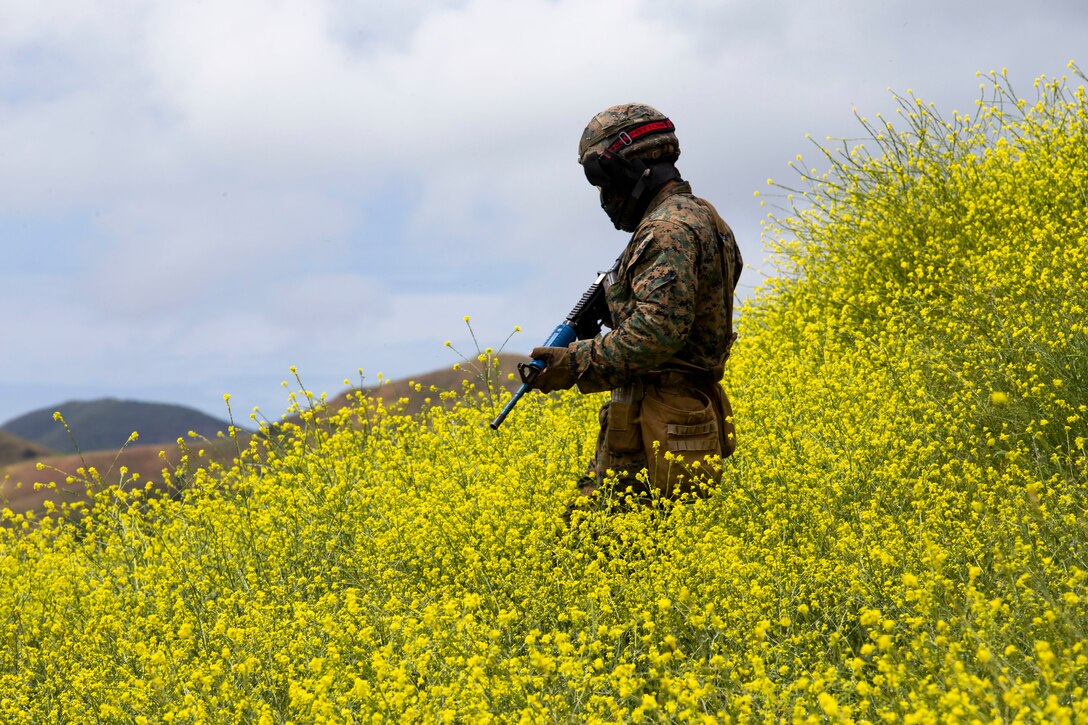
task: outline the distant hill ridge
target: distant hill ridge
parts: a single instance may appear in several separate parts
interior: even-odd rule
[[[20,416],[0,426],[1,430],[48,449],[62,453],[75,452],[75,447],[63,425],[54,419],[54,412],[59,411],[71,430],[79,449],[83,451],[116,450],[123,446],[133,431],[138,432],[140,444],[158,444],[171,443],[192,431],[209,438],[228,428],[229,422],[212,417],[194,409],[178,405],[103,398],[89,401],[70,401],[54,407],[40,409]]]
[[[380,399],[387,404],[403,399],[407,402],[402,412],[413,414],[424,408],[429,403],[438,404],[441,391],[452,391],[460,393],[465,382],[472,383],[479,389],[486,387],[485,373],[488,365],[475,361],[466,361],[455,368],[450,366],[413,376],[387,381],[383,384],[364,387],[361,392],[370,397]],[[509,353],[498,353],[493,357],[498,366],[490,371],[493,380],[500,387],[511,392],[521,385],[517,376],[517,364],[529,360],[525,355]],[[348,390],[330,399],[329,406],[334,410],[344,407],[355,392]]]
[[[35,461],[52,453],[47,447],[22,438],[0,429],[0,467],[13,463],[24,461]]]
[[[60,481],[59,487],[70,500],[82,496],[82,485],[73,488],[64,482],[63,474],[85,465],[97,468],[107,482],[118,482],[122,466],[145,481],[162,482],[162,468],[175,466],[181,454],[175,443],[191,429],[215,441],[206,447],[209,458],[227,464],[233,456],[233,443],[214,439],[215,432],[226,429],[228,424],[182,406],[103,399],[95,401],[69,403],[29,413],[0,426],[0,507],[7,506],[17,512],[41,508],[43,500],[58,498],[56,492],[31,486],[36,482]],[[404,412],[414,413],[426,407],[429,398],[432,404],[439,404],[439,390],[461,391],[465,381],[484,388],[483,363],[466,361],[456,369],[448,367],[418,375],[363,388],[363,394],[390,403],[405,399]],[[505,353],[499,355],[492,379],[510,391],[520,382],[509,379],[525,356]],[[58,409],[71,427],[83,454],[76,456],[64,428],[52,418]],[[328,402],[333,411],[345,405],[351,391],[343,391]],[[11,432],[12,427],[58,443],[46,447],[25,433],[18,437]],[[117,453],[134,429],[140,433],[138,442]],[[43,459],[48,467],[40,472],[36,464]],[[166,451],[167,459],[163,460],[159,451]]]

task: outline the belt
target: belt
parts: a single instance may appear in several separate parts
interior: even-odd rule
[[[642,400],[645,394],[646,385],[665,386],[676,386],[684,383],[697,387],[706,387],[718,384],[720,379],[715,377],[713,373],[705,371],[671,369],[651,371],[637,378],[629,384],[612,389],[611,400],[617,402],[630,404]]]
[[[672,368],[658,371],[651,371],[640,378],[646,383],[664,386],[671,386],[685,383],[696,386],[705,386],[720,383],[720,376],[715,377],[714,373],[703,370],[692,370]]]

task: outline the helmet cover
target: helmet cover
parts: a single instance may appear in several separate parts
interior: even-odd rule
[[[680,150],[672,122],[661,112],[647,104],[620,104],[604,110],[593,117],[583,131],[578,148],[578,162],[583,165],[590,154],[608,152],[619,155],[627,159],[644,159],[651,162],[658,160],[674,160],[679,156]]]

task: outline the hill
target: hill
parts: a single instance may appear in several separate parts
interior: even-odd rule
[[[139,442],[146,444],[170,444],[192,431],[211,439],[217,432],[227,430],[229,423],[212,417],[194,409],[178,405],[121,400],[105,398],[91,401],[70,401],[55,407],[45,408],[22,415],[0,426],[1,430],[61,453],[75,453],[76,449],[68,432],[54,417],[54,412],[60,412],[71,431],[81,451],[118,450],[133,432],[139,432]]]
[[[365,387],[358,391],[347,391],[340,394],[329,402],[329,409],[337,410],[351,403],[355,395],[359,392],[388,406],[398,401],[402,403],[402,413],[415,414],[430,405],[442,405],[442,393],[463,393],[467,384],[482,392],[491,385],[511,392],[521,385],[517,374],[517,363],[527,361],[526,356],[500,353],[484,361],[475,361],[377,385]]]
[[[0,469],[9,464],[27,461],[37,460],[50,454],[50,450],[44,446],[24,439],[0,429]]]
[[[156,491],[166,491],[175,496],[179,488],[189,483],[184,471],[178,469],[187,454],[196,466],[208,467],[214,463],[227,466],[235,457],[237,449],[234,440],[216,438],[206,441],[189,441],[184,449],[173,442],[167,445],[130,445],[121,450],[104,450],[81,453],[50,454],[0,465],[0,508],[6,507],[16,514],[34,513],[41,515],[45,501],[60,503],[90,502],[87,483],[79,474],[80,469],[93,469],[101,479],[92,489],[101,489],[112,484],[128,488],[149,486]],[[242,434],[239,439],[243,448],[250,436]]]
[[[45,409],[19,417],[0,429],[0,500],[14,512],[40,511],[44,500],[76,501],[85,498],[85,487],[82,482],[68,483],[65,478],[81,467],[94,467],[108,484],[122,481],[120,470],[124,467],[128,481],[135,473],[140,480],[161,488],[164,468],[172,473],[183,455],[175,441],[182,436],[197,451],[205,449],[204,466],[213,460],[225,465],[233,458],[234,446],[215,437],[218,431],[226,430],[227,422],[213,420],[211,425],[195,425],[192,410],[175,406],[132,403],[118,405],[118,401],[97,401],[93,403],[64,404],[59,410],[76,434],[83,456],[74,453],[65,434],[69,452],[52,451],[39,444],[19,438],[3,430],[8,426],[53,437],[64,428]],[[484,390],[491,379],[499,387],[510,391],[521,383],[515,379],[517,363],[525,360],[524,356],[503,354],[492,357],[489,365],[475,361],[377,385],[340,393],[327,404],[331,412],[356,404],[357,393],[413,416],[430,405],[442,405],[441,393],[462,391],[470,384]],[[84,430],[99,425],[99,414],[112,426],[112,444],[97,449],[84,446]],[[141,417],[125,418],[124,413],[146,409],[159,422],[149,435],[139,424]],[[123,446],[133,429],[139,432],[139,444]],[[187,434],[190,429],[209,440],[199,443],[192,442]],[[105,446],[102,434],[89,439],[94,446]],[[177,431],[166,437],[153,434],[157,431]],[[287,422],[298,424],[299,415],[287,417]],[[249,434],[240,435],[243,447],[249,439]],[[33,486],[38,483],[51,485],[46,488]]]

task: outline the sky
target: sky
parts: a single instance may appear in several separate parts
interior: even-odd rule
[[[284,414],[293,365],[309,390],[336,395],[352,383],[404,378],[452,365],[488,346],[524,354],[544,339],[628,240],[610,224],[575,160],[579,134],[594,113],[619,102],[647,102],[673,118],[683,151],[678,166],[697,194],[713,202],[737,234],[747,266],[738,294],[749,297],[773,271],[760,236],[768,181],[796,182],[790,160],[817,155],[811,139],[854,138],[862,132],[854,115],[895,117],[892,92],[913,93],[946,114],[973,109],[983,72],[1005,68],[1017,92],[1033,99],[1032,79],[1067,75],[1071,59],[1087,67],[1088,5],[1083,2],[840,0],[810,2],[587,0],[0,0],[0,304],[5,320],[0,345],[0,422],[67,401],[107,397],[183,404],[223,418],[227,392],[235,418],[244,423],[255,406],[271,421]]]

